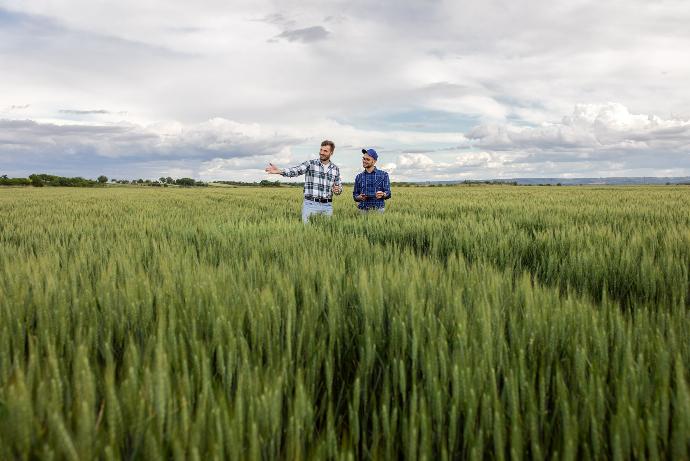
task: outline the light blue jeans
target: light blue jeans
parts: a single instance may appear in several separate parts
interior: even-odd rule
[[[302,212],[302,220],[304,224],[308,223],[309,217],[313,214],[322,214],[328,216],[332,216],[333,212],[332,203],[323,203],[315,202],[310,200],[304,199],[303,203]]]

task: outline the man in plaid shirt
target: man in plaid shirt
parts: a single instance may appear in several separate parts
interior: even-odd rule
[[[358,203],[358,207],[363,214],[372,211],[383,213],[385,210],[385,201],[391,197],[390,181],[388,173],[382,170],[377,169],[375,165],[378,158],[377,152],[373,149],[362,149],[362,163],[364,171],[356,175],[353,193],[353,199]]]
[[[339,195],[342,191],[342,187],[339,167],[329,161],[336,147],[331,140],[324,140],[321,144],[319,159],[308,160],[292,168],[281,169],[270,163],[265,171],[270,174],[280,174],[286,177],[305,175],[304,192],[304,198],[302,210],[302,221],[307,223],[311,214],[323,214],[330,217],[333,213],[332,204],[332,194]]]

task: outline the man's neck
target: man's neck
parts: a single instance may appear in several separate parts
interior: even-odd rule
[[[372,166],[365,169],[365,171],[369,172],[367,173],[372,173],[376,168],[375,166]]]
[[[320,161],[322,165],[327,166],[330,164],[330,159],[326,160],[320,160]]]

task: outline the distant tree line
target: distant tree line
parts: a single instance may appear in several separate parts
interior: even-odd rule
[[[234,186],[261,187],[301,187],[304,185],[301,183],[285,183],[278,181],[260,180],[262,181],[256,182],[232,181],[213,181],[213,183],[220,184],[230,185]]]
[[[507,185],[516,186],[518,185],[517,181],[497,180],[463,180],[465,181],[433,182],[429,181],[425,182],[391,182],[391,187],[447,187],[479,185]]]
[[[518,186],[518,181],[498,180],[465,180],[462,184],[471,185],[475,184],[492,185],[507,185]]]
[[[101,185],[101,182],[80,177],[67,177],[45,174],[33,174],[26,178],[10,178],[6,175],[0,176],[0,185],[5,186],[27,186],[42,187],[47,186],[70,187],[93,187]]]
[[[105,176],[101,175],[95,181],[79,177],[73,178],[68,178],[44,174],[35,174],[25,178],[9,178],[5,175],[0,177],[0,185],[22,186],[20,185],[49,186],[89,187],[104,185],[110,181],[115,184],[160,187],[176,186],[189,187],[207,187],[208,183],[190,178],[183,178],[161,177],[157,180],[145,179],[110,179]],[[391,182],[392,187],[449,187],[461,185],[478,185],[482,184],[499,185],[518,185],[517,181],[487,180],[466,180],[462,182]],[[219,181],[212,183],[243,187],[303,187],[301,182],[286,182],[263,180],[256,182],[234,181]],[[342,182],[346,186],[353,186],[351,182]]]
[[[180,178],[174,179],[171,177],[161,177],[157,180],[143,179],[135,179],[131,180],[125,179],[111,179],[111,182],[119,184],[125,184],[158,187],[167,187],[173,185],[187,187],[207,187],[208,183],[202,181],[198,181],[192,178]]]
[[[109,180],[106,176],[102,175],[95,180],[88,179],[81,177],[67,177],[45,174],[33,174],[26,178],[10,178],[6,175],[0,176],[0,186],[28,186],[41,187],[45,186],[60,187],[92,187],[103,186],[107,184]],[[188,187],[205,187],[209,184],[192,178],[182,178],[162,177],[157,180],[143,179],[128,180],[126,179],[110,179],[112,183],[150,186],[159,187],[167,187],[170,185]]]
[[[0,179],[0,185],[30,185],[36,187],[52,186],[65,187],[94,187],[101,184],[97,181],[80,177],[67,177],[45,174],[33,174],[26,178],[9,178],[4,174]]]
[[[0,185],[9,186],[26,186],[31,185],[31,180],[27,178],[10,178],[6,175],[2,175],[0,178]]]

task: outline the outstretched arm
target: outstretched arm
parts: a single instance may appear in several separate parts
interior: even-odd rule
[[[280,174],[287,177],[293,177],[305,174],[309,167],[309,161],[306,161],[301,164],[294,167],[283,169],[277,167],[271,163],[269,163],[269,166],[265,168],[265,171],[270,174]]]
[[[278,167],[277,167],[271,163],[269,163],[269,166],[265,168],[265,172],[269,173],[270,174],[282,174],[284,170]]]

